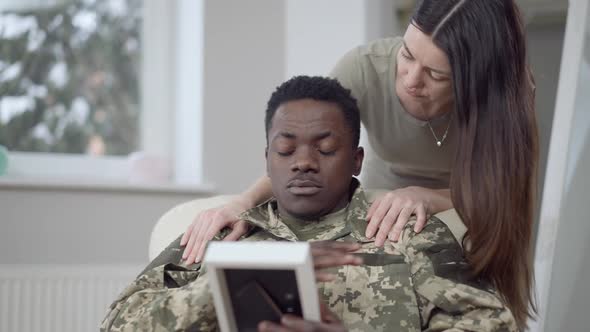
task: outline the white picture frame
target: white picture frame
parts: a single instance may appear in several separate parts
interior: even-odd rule
[[[309,242],[214,242],[209,245],[204,261],[213,298],[219,324],[222,332],[231,332],[240,330],[236,318],[236,314],[232,305],[232,295],[229,290],[227,276],[231,276],[228,271],[242,270],[243,271],[260,270],[266,273],[270,270],[275,270],[280,272],[293,271],[301,313],[305,320],[320,321],[320,314],[318,293],[316,285],[311,252]],[[287,278],[288,282],[292,282],[292,278]],[[287,281],[281,279],[281,284]]]

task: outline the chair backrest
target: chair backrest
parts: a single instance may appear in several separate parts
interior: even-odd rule
[[[219,206],[231,200],[235,195],[224,195],[220,196],[215,196],[207,198],[193,200],[176,206],[171,209],[167,212],[158,220],[153,229],[150,238],[148,255],[150,261],[156,257],[173,241],[180,235],[184,233],[187,228],[201,211],[211,208]]]

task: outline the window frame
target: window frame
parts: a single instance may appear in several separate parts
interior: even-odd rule
[[[177,185],[181,186],[202,184],[202,146],[201,141],[203,58],[203,0],[172,0],[170,1],[144,1],[142,11],[142,55],[140,87],[141,91],[140,144],[139,150],[149,157],[158,159],[170,166],[170,177],[165,181],[169,185]],[[58,181],[74,184],[81,181],[90,181],[96,183],[129,182],[133,176],[130,172],[129,156],[93,156],[87,155],[8,151],[9,166],[1,179],[11,183],[20,179],[29,182],[36,179],[41,182]]]

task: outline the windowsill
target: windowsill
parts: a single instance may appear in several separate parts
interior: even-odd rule
[[[6,176],[0,176],[0,190],[6,189],[25,190],[68,191],[103,192],[126,193],[180,194],[195,195],[210,195],[214,194],[214,187],[209,184],[189,185],[177,184],[169,182],[157,183],[133,182],[106,180],[102,180],[98,179],[94,180],[67,178],[38,178]]]

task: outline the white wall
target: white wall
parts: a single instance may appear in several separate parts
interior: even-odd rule
[[[264,113],[267,101],[274,88],[283,81],[285,64],[284,37],[284,1],[270,0],[240,1],[230,0],[211,0],[205,2],[204,84],[203,121],[204,180],[214,185],[220,193],[233,193],[243,190],[258,177],[264,174],[264,150],[265,146],[264,123]]]
[[[265,141],[263,120],[266,103],[277,85],[296,74],[327,75],[334,64],[345,52],[371,39],[395,34],[397,24],[389,14],[394,13],[394,2],[385,0],[372,1],[344,0],[263,0],[247,1],[225,0],[205,1],[204,78],[203,122],[204,182],[213,184],[220,193],[235,193],[243,190],[265,172],[264,165],[264,153]]]
[[[130,264],[145,265],[148,261],[148,243],[151,230],[158,218],[172,206],[199,197],[196,193],[190,194],[134,192],[126,191],[62,189],[54,188],[0,188],[0,264]]]
[[[544,183],[548,152],[554,114],[558,80],[559,76],[565,26],[565,19],[556,21],[532,23],[526,27],[526,33],[528,44],[528,49],[530,62],[537,86],[536,93],[536,111],[538,124],[540,149],[539,172],[539,196],[538,206],[540,206],[540,200]]]
[[[590,317],[587,312],[590,305],[590,288],[588,284],[590,277],[590,256],[586,254],[590,249],[590,224],[587,216],[590,189],[590,95],[588,95],[590,80],[590,15],[590,3],[586,1],[585,37],[575,39],[584,41],[580,66],[576,74],[572,79],[577,82],[574,98],[573,113],[571,120],[571,131],[559,133],[570,138],[567,150],[567,160],[558,227],[558,231],[556,235],[554,253],[548,297],[549,302],[543,307],[547,309],[544,331],[578,331],[587,330],[590,325]],[[571,61],[567,61],[569,66],[577,66],[573,54]],[[583,36],[584,29],[575,29]],[[567,116],[558,110],[557,116]]]
[[[590,260],[586,253],[589,249],[590,226],[587,216],[588,197],[590,185],[590,137],[588,137],[590,100],[588,96],[588,83],[590,79],[590,19],[590,1],[586,0],[570,1],[558,91],[550,145],[538,236],[535,255],[536,286],[539,303],[539,320],[532,325],[532,331],[586,331],[590,325],[588,310],[590,303],[590,287],[586,284],[590,278]]]
[[[365,5],[364,1],[348,0],[327,0],[323,1],[307,0],[286,0],[287,13],[286,22],[286,69],[287,77],[298,75],[327,75],[338,59],[347,51],[365,42],[366,38],[365,31]]]
[[[388,0],[372,0],[368,1],[348,0],[325,0],[321,1],[309,0],[286,0],[286,77],[289,78],[296,75],[327,75],[339,59],[348,51],[355,47],[377,38],[396,35],[399,30],[394,12],[396,2]]]
[[[582,136],[583,141],[570,141],[570,149],[574,143],[581,144],[581,149],[576,154],[573,169],[566,175],[574,179],[565,189],[561,211],[558,233],[556,237],[555,254],[552,269],[547,316],[546,320],[545,331],[580,331],[587,330],[590,325],[590,317],[587,312],[590,307],[590,287],[588,283],[590,279],[590,250],[590,223],[588,219],[588,212],[590,180],[590,140],[586,137]],[[585,103],[576,113],[574,121],[585,117],[582,112],[589,113],[590,103]]]

